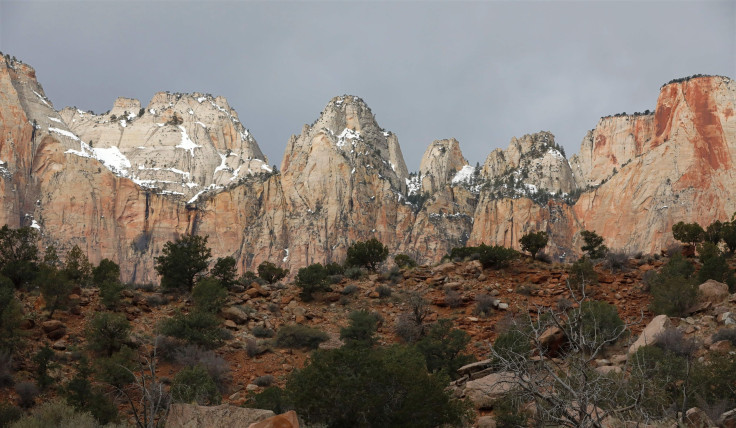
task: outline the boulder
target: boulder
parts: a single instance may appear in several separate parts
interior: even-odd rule
[[[299,428],[300,426],[297,415],[293,410],[279,415],[276,415],[262,421],[249,425],[248,428]]]
[[[497,372],[476,380],[472,380],[466,383],[465,390],[465,396],[472,402],[476,409],[487,409],[492,408],[494,404],[506,394],[517,388],[517,378],[515,374],[511,372]]]
[[[233,306],[234,307],[228,307],[222,310],[221,314],[225,319],[230,320],[238,324],[245,324],[248,320],[248,315],[242,310],[238,308]]]
[[[727,284],[713,280],[709,280],[699,285],[700,297],[701,300],[717,304],[723,302],[730,296],[728,286]]]
[[[541,346],[546,352],[546,354],[550,356],[554,356],[558,355],[558,351],[563,344],[565,340],[565,336],[564,332],[561,328],[554,326],[556,327],[550,327],[545,330],[539,338],[539,342]]]
[[[459,368],[457,371],[460,376],[470,375],[473,373],[487,369],[491,364],[492,360],[489,359],[484,360],[468,364]]]
[[[709,428],[715,426],[715,425],[708,415],[701,409],[696,407],[688,409],[685,415],[685,422],[687,427],[692,428]]]
[[[202,428],[211,427],[226,428],[230,427],[235,428],[247,427],[253,424],[267,419],[275,415],[273,411],[260,409],[244,408],[229,405],[209,406],[203,406],[188,404],[177,403],[170,406],[169,414],[166,421],[165,428]]]
[[[718,426],[724,428],[736,428],[736,409],[732,409],[723,413],[720,417],[718,421]]]
[[[492,416],[483,416],[478,419],[476,426],[476,428],[495,428],[497,427],[497,423],[494,417]]]
[[[45,333],[49,333],[55,330],[64,328],[65,330],[65,326],[61,321],[57,320],[49,320],[42,323],[42,329]]]
[[[629,355],[634,353],[641,347],[643,346],[656,344],[658,335],[659,335],[671,326],[670,318],[665,315],[655,316],[642,332],[638,338],[630,347],[628,353]]]

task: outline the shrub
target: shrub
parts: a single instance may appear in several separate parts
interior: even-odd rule
[[[46,304],[45,309],[49,311],[49,320],[56,310],[68,308],[70,303],[69,297],[75,285],[67,278],[65,273],[55,268],[44,265],[42,265],[36,277],[36,281]]]
[[[101,424],[107,424],[118,420],[117,406],[102,392],[93,388],[89,378],[90,371],[86,364],[86,361],[82,361],[74,378],[67,383],[64,388],[64,392],[67,402],[79,411],[89,411],[96,420]]]
[[[225,331],[221,328],[219,319],[211,313],[195,311],[187,315],[184,315],[180,313],[175,315],[171,318],[164,320],[161,325],[161,333],[165,335],[177,338],[183,340],[188,343],[209,349],[213,349],[220,346],[227,336]]]
[[[472,355],[462,354],[470,340],[470,336],[465,332],[461,330],[452,328],[452,321],[446,319],[442,319],[430,327],[425,337],[424,337],[416,343],[416,348],[424,357],[426,362],[427,370],[432,373],[442,371],[452,378],[457,378],[457,369],[474,360]]]
[[[194,287],[192,291],[192,297],[196,310],[214,314],[218,314],[225,304],[227,299],[227,291],[220,281],[214,278],[206,278],[199,281]]]
[[[364,310],[354,311],[349,314],[349,326],[340,329],[340,337],[348,346],[372,347],[375,343],[375,334],[377,330],[378,320],[377,315]]]
[[[376,290],[377,291],[380,298],[387,298],[391,296],[392,294],[392,288],[386,285],[379,285]]]
[[[116,352],[109,357],[96,358],[95,363],[96,375],[97,379],[111,385],[120,388],[135,381],[135,377],[133,373],[137,366],[136,361],[136,356],[133,350],[126,346],[122,346],[120,351]]]
[[[32,359],[36,367],[35,375],[37,386],[44,390],[54,382],[54,378],[49,375],[48,371],[56,365],[51,361],[54,356],[53,351],[47,344],[34,355]]]
[[[692,281],[681,276],[665,277],[660,276],[650,287],[652,298],[650,305],[650,310],[656,314],[665,314],[669,316],[677,316],[679,317],[687,315],[689,309],[697,302],[698,290],[697,286]]]
[[[586,291],[588,286],[598,284],[598,276],[591,261],[587,257],[583,257],[571,265],[569,272],[568,281],[571,288],[578,291]]]
[[[404,269],[416,267],[417,265],[416,261],[408,255],[404,254],[399,254],[394,257],[394,261],[396,265],[400,268]]]
[[[315,352],[309,362],[303,369],[292,373],[287,382],[286,393],[293,407],[309,426],[321,424],[328,426],[357,426],[390,427],[411,426],[424,427],[462,425],[467,410],[460,402],[452,400],[449,393],[445,390],[447,379],[443,376],[431,375],[427,372],[423,356],[415,350],[402,346],[393,346],[384,348],[360,348],[344,347],[332,350]],[[313,393],[317,389],[321,390],[320,394]]]
[[[421,337],[423,328],[422,325],[417,325],[410,313],[405,313],[400,315],[396,323],[395,332],[405,343],[414,343]]]
[[[708,280],[714,280],[728,284],[729,291],[734,291],[736,287],[736,279],[734,276],[734,272],[731,268],[730,270],[726,257],[719,253],[706,258],[698,273],[698,282],[702,283]]]
[[[50,427],[61,428],[98,428],[99,425],[91,414],[87,412],[78,412],[71,406],[59,400],[46,402],[34,409],[31,414],[20,419],[11,426],[14,428],[46,428]]]
[[[131,328],[130,324],[124,315],[106,312],[95,314],[87,328],[86,335],[88,343],[88,347],[93,351],[109,357],[114,353],[119,351],[124,344],[129,340],[129,335]]]
[[[617,308],[613,305],[602,301],[586,301],[581,304],[578,314],[576,314],[580,323],[580,328],[576,329],[582,337],[578,342],[593,348],[610,343],[617,339],[625,328],[625,324],[621,319],[618,314]]]
[[[290,270],[287,269],[283,269],[268,261],[264,261],[257,267],[258,276],[270,284],[274,283],[287,276]]]
[[[22,417],[23,413],[21,409],[9,403],[0,403],[0,427],[8,427],[14,422],[18,420]]]
[[[736,346],[736,328],[722,328],[712,335],[712,342],[714,343],[719,341],[726,340],[731,341],[732,345]]]
[[[689,357],[694,354],[698,347],[697,342],[693,339],[686,339],[683,333],[675,328],[668,328],[658,334],[656,338],[656,346],[666,351],[668,351],[682,357]]]
[[[92,281],[92,266],[88,259],[79,246],[75,245],[67,254],[63,271],[71,282],[82,287],[89,286]]]
[[[157,294],[146,297],[146,302],[148,306],[155,307],[165,305],[168,303],[168,298],[165,296],[160,294]]]
[[[462,297],[460,293],[448,287],[445,291],[445,295],[444,300],[447,305],[451,308],[457,308],[463,305],[463,301]]]
[[[484,268],[500,269],[507,266],[510,262],[518,257],[519,253],[515,250],[499,246],[487,246],[482,244],[478,247],[479,251],[479,260],[482,264]]]
[[[356,266],[349,266],[345,268],[344,274],[347,278],[355,280],[360,279],[363,275],[363,271],[360,267]]]
[[[199,366],[204,368],[221,393],[225,393],[231,381],[229,364],[221,357],[210,350],[203,349],[195,346],[188,345],[177,350],[174,358],[177,363],[187,367],[192,367]]]
[[[269,338],[273,337],[275,333],[272,329],[267,328],[263,326],[255,326],[252,331],[252,333],[255,337],[260,338]]]
[[[512,394],[507,394],[494,403],[494,414],[497,425],[498,428],[515,428],[527,426],[527,419],[521,410],[520,405]]]
[[[374,238],[366,242],[358,241],[351,245],[347,250],[346,265],[351,266],[359,266],[375,272],[380,264],[384,262],[388,256],[388,248],[379,241]]]
[[[503,357],[503,359],[512,359],[516,356],[524,358],[531,354],[531,347],[529,339],[519,328],[518,326],[513,325],[498,335],[492,346],[495,353]],[[501,358],[494,357],[492,363],[493,366],[498,366]]]
[[[20,288],[30,283],[34,280],[37,269],[37,265],[39,257],[37,244],[39,237],[39,233],[34,229],[30,227],[24,227],[17,229],[10,229],[6,224],[0,230],[0,274],[10,279],[13,283],[15,288]]]
[[[15,391],[19,398],[19,406],[23,408],[29,408],[33,406],[35,402],[35,398],[39,395],[39,389],[34,383],[30,382],[20,382],[15,385]]]
[[[0,388],[6,387],[13,386],[14,382],[13,375],[14,369],[13,357],[10,349],[0,349]]]
[[[195,235],[178,237],[175,241],[168,241],[162,250],[162,255],[155,258],[155,269],[161,277],[161,286],[166,289],[185,289],[190,292],[194,286],[196,277],[207,269],[211,255],[211,251],[207,246],[208,237],[203,237]]]
[[[246,404],[246,406],[253,408],[270,410],[277,414],[285,413],[287,411],[293,406],[288,405],[288,400],[284,391],[280,388],[272,386],[267,388],[263,391],[251,397]]]
[[[210,272],[210,276],[218,280],[222,286],[228,289],[232,288],[237,283],[236,276],[237,276],[236,261],[233,257],[228,256],[223,258],[218,258]]]
[[[191,403],[195,402],[200,405],[211,405],[220,404],[221,400],[221,396],[215,383],[204,367],[198,365],[193,367],[187,367],[182,370],[174,377],[171,389],[172,398],[174,402]]]
[[[548,237],[547,233],[543,231],[537,232],[530,232],[522,236],[519,240],[522,250],[531,253],[532,259],[536,259],[536,254],[547,245],[548,241]]]
[[[590,258],[595,259],[599,259],[604,257],[608,251],[608,249],[603,243],[603,238],[594,231],[582,230],[581,235],[585,244],[581,248]]]
[[[93,282],[98,285],[100,285],[106,282],[120,282],[120,269],[119,265],[106,258],[101,260],[98,266],[94,267],[92,271]]]
[[[254,384],[260,387],[268,387],[272,385],[275,379],[272,375],[263,375],[265,376],[260,376],[255,378],[252,382]]]
[[[731,221],[723,224],[721,231],[721,236],[728,249],[730,254],[733,254],[736,249],[736,221]]]
[[[313,292],[324,291],[328,289],[326,284],[327,276],[327,270],[320,263],[316,263],[303,268],[299,269],[295,279],[295,284],[302,289],[301,297],[305,300],[311,300]]]
[[[485,294],[481,294],[476,296],[475,301],[476,301],[476,305],[473,312],[475,316],[488,317],[493,313],[494,304],[496,299],[489,295]]]
[[[605,264],[607,268],[613,272],[621,272],[627,270],[630,257],[628,253],[621,251],[609,251],[605,257]]]
[[[332,262],[330,263],[329,263],[324,266],[327,272],[328,276],[332,276],[343,275],[344,273],[344,267],[338,263]]]
[[[283,325],[278,331],[276,335],[276,345],[283,348],[301,348],[316,349],[319,345],[319,344],[328,340],[328,335],[320,330],[302,325]]]
[[[121,299],[121,293],[125,288],[123,284],[118,280],[106,280],[98,284],[100,292],[101,301],[106,308],[111,309],[115,308],[119,303]]]
[[[358,291],[359,287],[357,285],[353,284],[349,284],[345,286],[341,292],[341,294],[346,295],[351,295]]]
[[[22,319],[22,307],[19,301],[15,298],[14,287],[13,283],[6,277],[0,275],[0,349],[13,349],[18,345],[21,335],[20,326]]]
[[[245,345],[246,353],[249,357],[254,357],[260,354],[262,351],[261,347],[259,346],[257,341],[253,339],[249,338],[246,341]]]

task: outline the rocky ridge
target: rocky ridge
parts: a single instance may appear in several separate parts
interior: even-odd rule
[[[57,244],[62,255],[73,243],[81,246],[95,263],[106,257],[120,263],[126,281],[156,282],[152,261],[166,242],[186,233],[209,235],[214,257],[235,256],[240,271],[253,270],[263,260],[273,261],[293,270],[315,262],[341,261],[350,243],[375,237],[388,245],[392,254],[407,253],[423,263],[435,262],[453,246],[484,243],[517,247],[523,233],[545,229],[551,238],[546,253],[564,259],[578,255],[581,229],[596,230],[612,249],[653,254],[673,242],[670,226],[679,220],[706,223],[730,218],[736,207],[730,190],[736,182],[731,160],[736,149],[736,85],[726,77],[696,77],[663,86],[654,114],[604,117],[583,141],[581,152],[568,162],[550,132],[542,132],[512,139],[507,150],[494,150],[480,168],[468,165],[456,140],[434,141],[426,151],[419,173],[409,175],[395,134],[381,128],[364,100],[348,95],[332,98],[316,121],[289,140],[279,173],[269,167],[256,142],[223,98],[199,94],[156,94],[145,109],[135,100],[119,98],[110,112],[98,115],[69,108],[56,112],[44,95],[31,67],[5,57],[0,63],[0,99],[1,221],[13,227],[33,225],[41,230],[44,244]]]

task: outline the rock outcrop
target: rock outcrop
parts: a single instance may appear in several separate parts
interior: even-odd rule
[[[156,94],[145,109],[137,100],[119,98],[110,112],[98,115],[70,108],[57,112],[45,96],[32,67],[4,56],[0,64],[0,222],[14,227],[33,226],[41,231],[43,245],[54,244],[61,255],[77,243],[95,264],[105,257],[120,263],[125,281],[158,282],[152,264],[166,242],[182,234],[208,234],[214,257],[233,256],[240,271],[253,270],[265,259],[295,271],[314,262],[341,262],[350,243],[375,237],[388,245],[392,254],[406,253],[423,263],[436,262],[454,246],[485,244],[516,247],[523,233],[546,230],[551,238],[544,252],[565,261],[577,256],[581,242],[579,232],[586,228],[602,235],[608,248],[654,253],[672,242],[671,225],[678,221],[707,223],[728,219],[736,209],[734,156],[736,152],[736,84],[726,77],[696,77],[663,86],[655,113],[603,118],[583,141],[581,152],[568,163],[551,133],[543,132],[512,139],[507,150],[493,150],[480,169],[468,165],[455,139],[434,141],[426,151],[419,174],[408,174],[396,135],[381,128],[364,100],[350,95],[332,98],[316,121],[289,140],[280,171],[272,171],[256,142],[224,98],[201,94]]]

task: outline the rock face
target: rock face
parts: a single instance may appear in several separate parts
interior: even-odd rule
[[[273,172],[256,141],[238,119],[236,112],[230,108],[225,98],[202,94],[181,94],[157,93],[146,108],[141,108],[139,100],[118,98],[110,112],[98,115],[71,108],[65,108],[59,114],[70,130],[81,139],[80,146],[74,154],[98,159],[117,175],[127,177],[143,187],[159,193],[183,196],[184,201],[194,202],[204,192],[229,186],[246,176]]]
[[[561,260],[579,255],[581,229],[596,230],[609,248],[653,253],[672,242],[671,225],[678,221],[707,223],[729,219],[736,208],[733,192],[736,176],[732,160],[736,152],[736,84],[726,77],[699,77],[664,85],[654,114],[606,117],[584,139],[580,153],[568,163],[551,133],[542,132],[513,139],[506,150],[492,151],[480,169],[468,165],[455,139],[431,142],[418,173],[409,175],[395,134],[381,128],[364,100],[350,95],[332,98],[315,122],[290,139],[279,171],[272,171],[256,142],[224,98],[201,94],[156,94],[145,109],[137,100],[119,98],[110,112],[98,115],[69,108],[56,112],[29,65],[5,57],[0,62],[0,223],[13,227],[30,226],[40,228],[43,245],[54,244],[61,255],[77,243],[95,264],[106,257],[120,264],[125,281],[158,282],[152,263],[165,243],[182,234],[208,235],[214,257],[233,256],[240,271],[254,270],[262,260],[274,262],[295,271],[314,262],[341,262],[350,243],[375,237],[389,246],[391,254],[406,253],[422,263],[435,262],[455,246],[485,244],[519,248],[518,239],[528,232],[545,230],[551,239],[544,252]]]
[[[223,427],[246,427],[258,422],[263,421],[274,416],[273,412],[269,410],[256,409],[239,407],[229,405],[211,406],[203,406],[188,404],[176,403],[171,405],[166,422],[166,428],[188,428]]]

